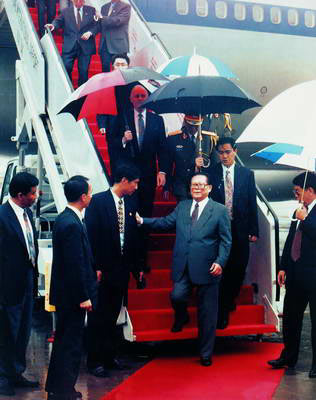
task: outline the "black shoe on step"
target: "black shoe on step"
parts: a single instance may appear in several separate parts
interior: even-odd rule
[[[125,364],[121,361],[117,359],[114,359],[110,361],[105,363],[104,366],[107,369],[122,370],[126,370],[131,369],[131,366],[127,364]]]
[[[89,368],[88,370],[89,374],[94,375],[96,377],[101,378],[105,378],[110,376],[108,372],[108,370],[107,372],[103,366],[98,366],[94,368]]]
[[[285,358],[281,357],[278,357],[280,358],[274,360],[270,360],[267,362],[272,368],[276,369],[288,367],[293,369],[295,366],[290,364],[290,366],[288,362]]]
[[[175,332],[174,333],[182,331],[184,324],[185,326],[188,322],[189,324],[189,316],[185,317],[187,318],[180,319],[176,319],[171,329],[171,332]]]

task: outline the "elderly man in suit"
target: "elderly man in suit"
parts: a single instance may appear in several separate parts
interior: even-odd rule
[[[230,137],[223,137],[218,142],[216,147],[220,161],[215,167],[210,167],[208,172],[210,177],[210,181],[213,186],[211,194],[212,199],[225,205],[230,216],[232,232],[232,247],[229,259],[226,266],[220,288],[219,307],[219,315],[218,328],[223,329],[228,325],[229,319],[229,312],[235,309],[235,300],[238,295],[245,276],[247,266],[249,257],[249,243],[257,240],[259,231],[257,209],[255,180],[253,172],[247,168],[237,165],[235,161],[237,150],[234,139]]]
[[[64,184],[64,191],[68,204],[64,211],[58,216],[54,224],[53,233],[53,257],[50,292],[50,304],[56,305],[57,322],[55,338],[50,361],[45,389],[48,393],[48,400],[74,400],[82,397],[81,393],[75,390],[75,385],[79,372],[82,349],[82,341],[86,311],[90,311],[96,307],[97,293],[97,280],[93,265],[93,257],[87,234],[82,212],[89,204],[92,194],[92,188],[85,177],[79,175],[71,178]]]
[[[62,57],[65,67],[70,79],[72,79],[72,72],[74,63],[77,58],[78,61],[78,70],[79,72],[78,87],[88,80],[88,72],[91,59],[91,56],[96,53],[95,36],[98,30],[98,26],[95,15],[95,9],[89,6],[85,6],[85,0],[72,0],[72,5],[62,10],[60,15],[50,24],[45,25],[52,30],[62,28],[64,40],[62,51]]]
[[[88,322],[88,353],[87,364],[89,372],[93,375],[101,378],[109,376],[108,369],[125,369],[128,368],[117,359],[118,335],[116,327],[116,323],[123,302],[126,303],[127,295],[127,288],[131,271],[136,278],[141,280],[143,272],[139,271],[136,259],[139,244],[137,240],[137,226],[135,218],[135,204],[130,197],[138,188],[140,174],[137,168],[129,164],[118,166],[115,171],[114,184],[109,190],[94,195],[90,205],[86,211],[87,230],[94,254],[97,273],[100,279],[98,294],[98,305],[96,310],[89,315]]]
[[[169,155],[167,149],[167,143],[164,123],[162,117],[142,107],[142,103],[148,98],[148,92],[142,85],[135,85],[130,93],[130,100],[133,106],[127,112],[121,113],[115,124],[114,133],[117,143],[117,152],[121,155],[116,159],[119,163],[119,157],[132,161],[139,169],[141,173],[141,179],[137,193],[138,201],[138,209],[141,215],[147,217],[151,217],[153,208],[156,187],[161,187],[165,185],[166,181],[166,174],[169,168]],[[139,256],[139,261],[140,265],[143,270],[148,270],[147,261],[148,235],[146,231],[142,229],[140,232],[140,239],[142,246]]]
[[[175,313],[175,320],[171,332],[180,332],[184,325],[189,322],[189,316],[187,310],[187,305],[193,286],[197,287],[198,307],[198,321],[200,345],[200,361],[202,366],[210,366],[212,362],[212,355],[214,344],[217,318],[218,298],[218,289],[223,269],[229,256],[231,241],[230,225],[227,210],[224,206],[208,198],[211,187],[208,182],[207,174],[195,174],[191,180],[191,195],[193,200],[185,200],[180,202],[172,213],[165,217],[157,218],[142,218],[137,216],[138,223],[142,224],[156,230],[167,230],[176,228],[176,240],[173,252],[172,271],[172,279],[174,284],[171,294],[171,300]]]
[[[111,0],[110,2],[102,6],[101,11],[99,28],[101,32],[101,38],[99,50],[102,66],[102,72],[110,72],[112,56],[116,54],[127,54],[129,51],[129,44],[128,29],[131,12],[131,6],[128,4],[120,0]]]
[[[287,367],[289,373],[295,373],[295,368],[298,358],[303,319],[305,310],[308,304],[310,308],[310,314],[312,326],[312,365],[309,374],[309,378],[316,378],[316,173],[304,172],[294,178],[293,183],[293,190],[296,198],[301,204],[294,214],[287,239],[284,248],[281,260],[278,276],[278,284],[282,287],[285,283],[286,291],[284,300],[283,319],[283,335],[284,347],[279,358],[267,362],[274,368],[280,368]]]
[[[37,187],[39,182],[36,177],[26,172],[22,172],[15,175],[10,183],[9,189],[10,197],[6,203],[0,206],[0,395],[10,396],[15,394],[14,387],[38,387],[38,382],[27,380],[22,374],[26,368],[26,350],[30,336],[34,295],[37,291],[37,279],[38,275],[37,264],[38,249],[36,232],[31,211],[29,207],[33,205],[37,198]]]

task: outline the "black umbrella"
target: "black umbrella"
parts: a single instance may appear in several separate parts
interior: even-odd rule
[[[158,113],[182,113],[192,115],[205,115],[211,113],[241,113],[247,109],[260,106],[257,102],[250,98],[244,90],[227,78],[215,76],[188,76],[175,79],[165,84],[155,91],[149,97],[142,105]]]

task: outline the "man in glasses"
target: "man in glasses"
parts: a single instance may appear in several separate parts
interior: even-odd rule
[[[212,355],[214,344],[217,319],[218,297],[218,289],[223,269],[229,256],[231,244],[231,235],[229,219],[227,209],[222,205],[208,198],[212,188],[208,181],[207,175],[199,173],[192,177],[190,188],[192,199],[181,201],[173,212],[165,217],[157,218],[142,218],[137,215],[137,222],[155,230],[168,230],[176,228],[176,240],[173,251],[172,273],[173,287],[171,294],[171,300],[175,313],[175,319],[171,332],[180,332],[189,321],[189,315],[187,309],[187,304],[193,288],[197,287],[198,321],[200,346],[200,362],[202,366],[210,366],[212,362]]]
[[[286,292],[284,300],[283,317],[283,335],[284,347],[279,358],[267,362],[274,368],[288,368],[288,373],[295,374],[295,366],[298,359],[302,324],[305,310],[308,304],[310,308],[310,314],[312,326],[312,365],[309,374],[309,378],[316,378],[316,316],[315,312],[316,302],[316,207],[316,174],[311,172],[304,172],[295,177],[293,181],[295,198],[299,201],[300,205],[294,214],[287,239],[284,247],[280,265],[280,270],[278,274],[278,283],[281,287],[285,284],[286,288]]]
[[[232,232],[232,248],[220,287],[218,328],[223,329],[228,325],[229,319],[229,312],[235,310],[236,307],[235,300],[239,294],[245,275],[249,257],[249,243],[257,240],[259,231],[258,224],[255,181],[253,172],[249,169],[236,164],[235,160],[237,153],[235,141],[232,137],[223,137],[217,143],[216,148],[220,161],[216,166],[209,169],[210,181],[213,187],[211,194],[212,199],[225,205],[230,216]]]

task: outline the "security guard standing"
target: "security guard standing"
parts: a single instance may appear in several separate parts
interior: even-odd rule
[[[167,139],[167,144],[169,155],[170,166],[165,191],[171,189],[178,202],[179,201],[189,198],[189,186],[192,175],[197,172],[203,172],[205,168],[209,166],[210,155],[214,144],[216,144],[217,136],[214,132],[201,131],[201,141],[199,130],[203,122],[203,117],[197,116],[185,115],[183,125],[181,130],[169,133]]]

